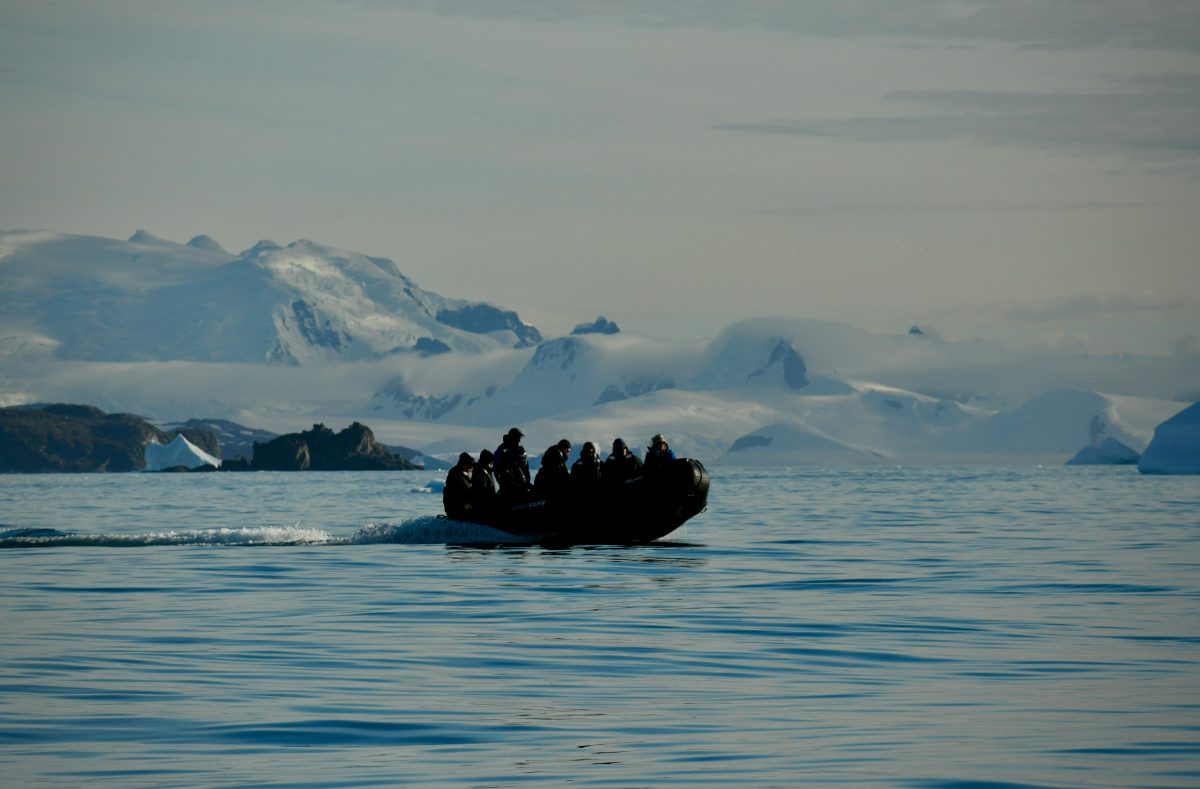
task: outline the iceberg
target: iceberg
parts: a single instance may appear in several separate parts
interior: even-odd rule
[[[181,466],[191,469],[206,465],[220,466],[221,460],[210,455],[189,442],[181,433],[167,445],[151,442],[145,448],[146,471],[157,471]]]
[[[1095,444],[1084,448],[1066,462],[1066,465],[1132,465],[1137,463],[1139,459],[1138,452],[1114,438],[1108,437]]]
[[[1138,470],[1147,474],[1200,474],[1200,403],[1195,403],[1159,425],[1155,430],[1153,438],[1138,462]]]

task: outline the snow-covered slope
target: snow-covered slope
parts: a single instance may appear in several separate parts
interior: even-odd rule
[[[451,351],[479,352],[537,344],[542,336],[511,311],[441,296],[420,288],[391,261],[299,240],[284,247],[265,241],[234,257],[203,236],[185,245],[164,241],[140,230],[128,241],[40,232],[0,232],[0,337],[11,353],[43,348],[61,359],[100,361],[176,360],[303,364],[374,359],[393,353],[432,354]]]
[[[378,413],[409,418],[436,419],[472,425],[514,423],[637,397],[663,389],[674,389],[693,368],[692,360],[699,349],[665,344],[625,334],[585,333],[544,341],[533,350],[491,355],[489,375],[470,379],[425,374],[421,383],[413,380],[421,371],[394,378],[373,395],[372,409]]]
[[[724,330],[709,346],[695,384],[700,389],[737,385],[760,368],[771,349],[781,342],[792,347],[803,360],[810,382],[824,377],[870,381],[936,398],[997,410],[1011,410],[1037,395],[1060,389],[1093,390],[1155,400],[1183,398],[1200,391],[1200,354],[1184,351],[1174,357],[1122,355],[1094,356],[1070,347],[1009,347],[986,340],[948,341],[931,332],[871,332],[838,323],[797,318],[761,318],[738,322]]]
[[[568,336],[541,343],[513,380],[486,398],[473,404],[455,416],[460,421],[470,424],[495,424],[524,420],[544,414],[556,414],[641,396],[659,390],[676,388],[678,362],[660,345],[647,340],[626,335],[585,334]]]

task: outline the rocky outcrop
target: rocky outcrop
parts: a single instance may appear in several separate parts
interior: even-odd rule
[[[438,355],[444,353],[451,352],[452,348],[445,342],[429,337],[421,337],[416,340],[413,350],[423,356],[427,356]]]
[[[191,420],[166,433],[143,419],[129,414],[110,414],[90,405],[57,404],[0,408],[0,473],[130,472],[147,469],[146,452],[149,444],[168,445],[180,435],[215,458],[219,456],[213,424],[249,430],[220,420]],[[378,443],[369,427],[356,422],[337,434],[320,423],[307,431],[252,444],[253,459],[221,463],[221,470],[378,470],[422,468]],[[190,462],[180,469],[166,462],[155,465],[163,470],[186,470]]]
[[[290,471],[377,470],[413,469],[417,466],[392,453],[376,441],[369,427],[356,422],[336,434],[323,424],[314,425],[311,430],[280,436],[268,442],[254,444],[252,466],[256,470]]]
[[[312,466],[311,452],[304,434],[289,434],[276,438],[264,444],[254,444],[252,465],[255,469],[262,470],[295,471],[310,470]],[[323,426],[319,425],[314,427],[314,432]]]
[[[579,341],[569,337],[564,337],[548,341],[540,344],[525,369],[530,371],[549,370],[553,369],[566,370],[573,366],[582,353],[583,346]]]
[[[192,445],[215,458],[221,458],[221,445],[216,433],[211,430],[200,428],[189,427],[167,432],[170,436],[177,437],[182,436]]]
[[[144,469],[144,449],[152,441],[165,444],[172,440],[170,436],[142,419],[128,414],[110,414],[89,405],[56,404],[50,405],[0,409],[0,472],[33,473],[60,472],[124,472]]]
[[[590,323],[584,323],[576,325],[571,333],[575,335],[590,334],[604,334],[608,335],[617,334],[620,332],[619,326],[614,322],[610,321],[603,316],[599,316],[596,320]]]
[[[624,379],[618,384],[609,384],[601,393],[594,404],[598,405],[638,397],[658,390],[675,388],[675,381],[668,376],[643,376]]]
[[[251,458],[255,441],[264,443],[276,437],[275,433],[234,423],[228,420],[212,418],[192,418],[184,422],[161,425],[168,435],[177,434],[183,435],[193,444],[209,454],[224,460],[232,460],[240,457]]]
[[[468,304],[458,309],[441,309],[435,317],[438,322],[450,327],[477,334],[488,334],[499,331],[512,331],[517,340],[516,347],[530,347],[542,342],[542,336],[536,328],[521,321],[516,312],[503,310],[487,304]]]
[[[382,408],[385,403],[388,407],[397,409],[404,418],[411,419],[435,421],[456,408],[464,401],[464,395],[458,393],[441,396],[432,396],[420,395],[412,391],[403,378],[398,377],[388,382],[374,393],[374,399]]]
[[[753,372],[748,377],[748,381],[765,375],[774,368],[781,369],[784,383],[791,389],[798,390],[808,386],[807,369],[805,362],[792,343],[781,339],[775,345],[765,366]]]

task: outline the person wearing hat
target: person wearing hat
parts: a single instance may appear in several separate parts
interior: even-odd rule
[[[646,473],[654,473],[666,467],[670,462],[675,460],[676,456],[669,448],[667,440],[663,434],[659,433],[653,436],[645,454],[644,466]]]
[[[472,473],[471,482],[471,502],[477,516],[485,516],[493,512],[497,505],[497,491],[493,468],[493,453],[484,448],[480,453]]]
[[[539,495],[547,499],[557,499],[567,492],[570,482],[570,474],[566,462],[571,449],[571,443],[564,438],[546,450],[541,459],[541,465],[534,482],[535,488]]]
[[[532,491],[531,480],[526,452],[521,443],[524,434],[514,426],[504,436],[501,444],[494,453],[494,472],[501,496],[510,501],[523,501],[528,499]]]
[[[448,517],[455,520],[467,520],[472,510],[471,495],[471,479],[474,460],[469,453],[464,452],[459,455],[458,463],[449,472],[443,490],[443,501],[445,510]]]
[[[620,485],[630,478],[641,474],[642,464],[638,457],[629,452],[626,442],[618,437],[613,441],[612,452],[604,462],[602,475],[606,485]]]
[[[575,494],[585,501],[593,500],[598,496],[602,479],[602,469],[594,442],[587,441],[582,445],[581,454],[578,460],[572,465],[570,475],[572,489]]]
[[[494,466],[497,471],[504,465],[505,459],[505,455],[510,451],[521,445],[521,440],[524,434],[518,428],[513,427],[503,436],[501,445],[496,448],[494,455]]]

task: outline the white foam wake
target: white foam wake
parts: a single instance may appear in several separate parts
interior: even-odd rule
[[[90,534],[38,528],[19,528],[0,531],[0,548],[108,547],[193,546],[273,546],[373,544],[444,545],[514,545],[529,544],[530,540],[482,525],[451,520],[443,517],[425,516],[398,522],[369,523],[348,538],[334,536],[321,529],[297,525],[168,530],[136,534]]]
[[[442,517],[427,516],[410,519],[399,523],[369,524],[359,529],[348,541],[353,544],[383,543],[420,545],[425,544],[474,545],[528,544],[530,540],[478,524],[457,521]]]
[[[273,526],[172,530],[135,534],[88,534],[47,529],[16,529],[0,532],[0,548],[59,547],[82,546],[111,547],[136,547],[194,545],[200,546],[311,545],[344,543],[345,539],[333,537],[324,530],[296,525],[290,526]]]

